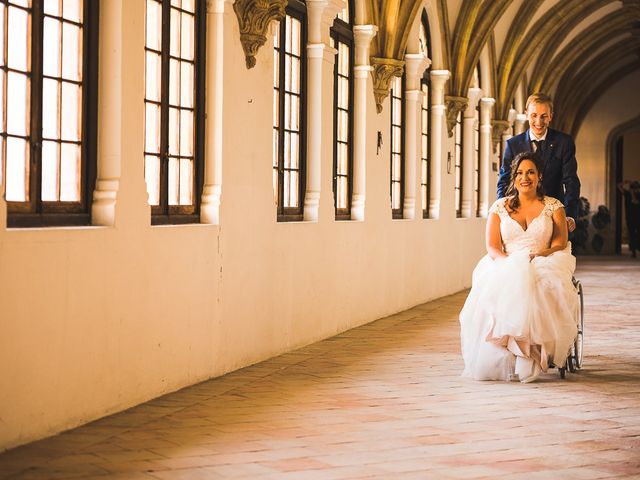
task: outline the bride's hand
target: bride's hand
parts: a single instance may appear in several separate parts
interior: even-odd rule
[[[529,256],[530,261],[531,261],[537,256],[539,255],[536,253],[530,253]]]

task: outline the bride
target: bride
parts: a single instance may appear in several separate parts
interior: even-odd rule
[[[460,314],[461,332],[461,345],[465,366],[463,375],[478,380],[509,380],[532,381],[553,362],[557,366],[563,366],[577,332],[576,318],[577,298],[572,282],[575,262],[568,239],[567,225],[563,204],[554,198],[543,195],[539,159],[532,152],[524,152],[516,157],[512,164],[510,185],[506,197],[498,200],[491,207],[486,229],[487,255],[480,260],[473,273],[472,288]]]

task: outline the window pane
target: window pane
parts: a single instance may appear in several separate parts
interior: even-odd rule
[[[162,29],[161,30],[162,21],[162,17],[161,4],[154,0],[147,0],[146,7],[146,46],[151,49],[161,51]]]
[[[160,108],[158,105],[150,103],[146,103],[145,122],[145,151],[148,153],[160,153]]]
[[[44,12],[48,14],[56,16],[60,16],[61,12],[60,7],[61,0],[44,0]]]
[[[41,196],[43,201],[55,201],[59,200],[58,193],[59,155],[58,142],[43,141],[42,146],[42,181]]]
[[[149,205],[158,205],[159,203],[160,166],[160,162],[159,157],[148,155],[145,158],[145,180],[147,185],[147,189],[149,197]]]
[[[299,102],[299,98],[296,96],[291,96],[291,121],[290,128],[295,131],[299,131],[300,127],[299,122],[299,113],[300,109]]]
[[[80,124],[79,120],[80,108],[80,88],[78,85],[66,82],[62,82],[62,105],[61,128],[61,138],[65,140],[76,141],[80,141]]]
[[[81,77],[81,59],[82,53],[81,32],[80,28],[75,25],[65,23],[63,26],[63,50],[62,55],[63,59],[62,66],[62,75],[64,79],[80,81]]]
[[[181,62],[181,91],[180,106],[186,107],[193,108],[194,75],[194,69],[193,65],[187,62]]]
[[[60,184],[60,201],[80,201],[80,146],[75,144],[63,143],[61,149],[61,161]]]
[[[300,60],[295,58],[291,58],[291,80],[289,88],[294,93],[300,93]]]
[[[28,193],[27,183],[29,162],[27,156],[27,145],[26,140],[9,137],[7,141],[6,183],[6,201],[26,201]]]
[[[172,155],[179,155],[179,110],[175,108],[169,108],[169,153]]]
[[[193,164],[191,160],[183,158],[180,161],[180,205],[191,205],[193,196]]]
[[[194,16],[186,13],[182,13],[181,18],[182,16],[181,45],[181,58],[188,60],[194,60]]]
[[[14,72],[8,72],[7,85],[7,91],[12,93],[7,98],[7,132],[18,135],[27,136],[27,94],[28,80],[26,75],[21,74]]]
[[[79,22],[81,18],[81,10],[82,4],[81,0],[63,0],[63,16],[67,19],[75,22]]]
[[[292,19],[291,26],[291,53],[299,57],[301,53],[300,42],[301,44],[300,33],[300,21],[296,19]]]
[[[27,71],[28,67],[27,47],[30,43],[28,33],[28,25],[29,17],[26,11],[10,6],[9,5],[8,14],[8,67],[23,71]]]
[[[193,123],[193,111],[183,110],[182,109],[180,117],[180,155],[185,156],[193,156],[193,151],[194,128]]]
[[[285,131],[284,136],[284,144],[283,167],[286,168],[290,168],[291,164],[290,160],[291,158],[291,135],[290,133]]]
[[[290,192],[289,199],[290,203],[289,206],[294,207],[299,207],[298,198],[298,174],[295,170],[290,173]]]
[[[290,167],[295,169],[299,169],[299,135],[292,132],[291,137],[291,142]]]
[[[175,106],[180,106],[179,100],[180,100],[179,94],[180,90],[180,78],[179,61],[174,59],[170,59],[169,96],[169,101],[170,105]]]
[[[179,203],[178,197],[179,193],[179,159],[174,157],[170,157],[168,163],[168,199],[169,205],[178,205]]]
[[[195,7],[194,0],[182,0],[182,9],[194,13],[195,11]]]
[[[145,95],[147,99],[160,102],[161,68],[161,56],[152,52],[146,52],[146,69],[145,73],[146,77],[146,90]]]
[[[61,72],[60,57],[61,34],[60,30],[61,26],[61,22],[46,16],[44,20],[43,57],[43,71],[44,75],[54,76],[59,77]]]
[[[181,35],[180,26],[180,12],[172,8],[171,10],[170,41],[170,55],[177,57],[180,55],[180,39]]]
[[[42,118],[43,122],[42,129],[42,134],[44,138],[53,139],[59,139],[60,130],[59,129],[59,117],[60,113],[59,108],[59,82],[55,80],[45,78],[43,81],[43,105]]]

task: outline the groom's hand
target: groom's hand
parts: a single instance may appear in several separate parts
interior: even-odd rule
[[[568,232],[573,232],[576,228],[576,224],[575,220],[571,217],[567,217],[566,219],[567,221]]]

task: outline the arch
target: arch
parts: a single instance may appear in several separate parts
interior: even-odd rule
[[[606,156],[608,199],[609,208],[612,216],[615,220],[615,253],[621,254],[621,245],[622,221],[621,210],[622,199],[617,187],[617,183],[620,179],[618,170],[616,148],[618,140],[627,132],[634,130],[640,127],[640,114],[634,118],[619,125],[612,129],[607,138],[606,143]]]

